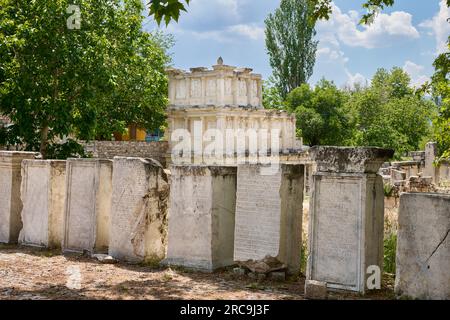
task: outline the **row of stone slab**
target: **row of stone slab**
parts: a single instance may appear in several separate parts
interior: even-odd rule
[[[165,258],[162,263],[209,271],[240,262],[244,264],[250,260],[256,265],[269,256],[279,261],[292,273],[299,271],[301,244],[304,165],[281,164],[274,172],[269,166],[244,164],[236,167],[206,166],[172,166],[170,175],[155,161],[148,159],[116,157],[113,162],[107,160],[77,159],[58,161],[20,160],[32,155],[0,153],[0,187],[3,191],[0,200],[0,242],[14,242],[23,222],[20,238],[21,243],[43,246],[61,246],[68,251],[102,251],[108,248],[112,257],[129,261],[158,260]],[[313,176],[310,207],[307,281],[324,284],[327,289],[341,289],[364,293],[367,289],[368,272],[374,266],[382,269],[383,253],[384,192],[381,177],[375,173],[389,155],[385,150],[373,148],[318,148],[312,151],[318,169]],[[418,298],[450,298],[450,196],[441,194],[404,194],[401,198],[398,235],[396,291],[400,294]]]
[[[94,159],[70,159],[66,161],[50,160],[34,160],[35,153],[13,152],[0,152],[0,187],[2,191],[0,201],[0,242],[53,248],[62,247],[64,251],[83,252],[108,252],[116,258],[132,261],[140,261],[147,257],[164,258],[166,249],[166,220],[169,191],[168,177],[159,163],[155,161],[136,158],[117,158],[113,161]]]

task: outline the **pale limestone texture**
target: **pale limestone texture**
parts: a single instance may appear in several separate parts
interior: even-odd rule
[[[249,260],[262,260],[267,256],[275,257],[287,267],[289,272],[294,273],[299,272],[301,247],[303,197],[304,185],[304,165],[288,165],[282,164],[276,174],[268,174],[264,172],[265,166],[257,165],[239,165],[237,177],[236,221],[235,230],[234,260],[241,262]]]
[[[252,69],[227,66],[218,61],[212,70],[203,67],[193,68],[188,72],[176,69],[168,69],[169,83],[169,96],[170,104],[167,111],[169,128],[166,132],[166,137],[169,142],[169,152],[172,156],[166,162],[177,164],[237,165],[236,154],[242,152],[250,152],[254,155],[272,150],[288,151],[292,149],[301,148],[302,142],[296,140],[296,118],[285,111],[264,109],[262,105],[262,80],[260,75],[251,73]],[[215,149],[222,156],[218,157],[210,149]],[[182,132],[187,132],[189,136],[185,134],[181,137]]]
[[[236,167],[197,166],[171,166],[171,186],[169,220],[169,238],[167,256],[163,263],[167,265],[177,265],[202,271],[210,272],[218,268],[233,264],[234,225],[235,217],[236,181]]]
[[[115,157],[113,172],[113,192],[111,214],[111,221],[109,253],[112,257],[132,262],[138,262],[146,260],[156,261],[164,258],[167,244],[167,204],[170,191],[168,177],[161,165],[156,160],[137,158]]]
[[[252,69],[248,68],[238,68],[221,64],[218,60],[218,64],[213,66],[212,70],[204,67],[192,68],[187,72],[177,69],[168,69],[167,72],[169,76],[169,99],[172,106],[176,107],[199,106],[216,105],[214,106],[250,106],[258,108],[262,108],[262,80],[261,75],[252,73]]]
[[[30,152],[0,151],[0,243],[17,243],[20,231],[22,227],[21,217],[22,203],[20,196],[21,178],[21,163],[23,159],[34,159],[37,155],[36,153]]]
[[[383,256],[384,194],[382,178],[376,173],[383,162],[394,155],[392,150],[373,148],[314,147],[310,151],[313,158],[317,164],[317,172],[313,175],[312,194],[310,205],[307,280],[314,280],[326,282],[329,289],[340,289],[364,293],[366,289],[367,268],[372,265],[378,266],[382,270]]]
[[[91,252],[97,251],[101,252],[106,251],[109,245],[110,214],[111,208],[112,182],[112,161],[108,160],[88,159],[67,159],[66,193],[64,242],[63,249],[67,251],[81,252],[85,250]]]
[[[396,260],[396,275],[395,290],[397,295],[417,299],[450,299],[450,195],[434,193],[403,193],[400,197],[400,204],[398,222],[399,223]]]
[[[62,246],[64,225],[64,207],[65,195],[66,161],[50,160],[23,160],[22,165],[22,173],[21,196],[23,207],[21,214],[23,225],[19,238],[19,243],[27,245],[55,248],[59,248]]]

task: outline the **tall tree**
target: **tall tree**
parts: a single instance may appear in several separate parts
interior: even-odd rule
[[[80,151],[80,147],[73,139],[61,148],[61,143],[66,137],[90,139],[100,136],[110,136],[113,131],[121,131],[129,122],[144,123],[150,126],[160,126],[164,120],[163,110],[167,102],[167,81],[164,70],[168,60],[164,46],[158,38],[142,30],[144,6],[140,0],[86,0],[78,7],[70,6],[71,0],[0,0],[0,112],[10,118],[13,124],[2,137],[6,137],[7,143],[24,145],[27,150],[40,151],[44,157],[63,157],[68,154]]]
[[[370,86],[361,91],[352,93],[350,98],[346,105],[346,109],[352,119],[350,127],[354,129],[351,145],[366,145],[391,148],[397,151],[395,157],[400,158],[409,151],[418,150],[424,138],[429,137],[431,133],[431,119],[436,115],[436,105],[430,100],[415,94],[410,85],[410,76],[400,68],[395,67],[390,71],[381,68],[375,73]]]
[[[291,91],[307,81],[312,74],[314,65],[318,41],[313,40],[316,33],[314,27],[310,22],[311,8],[307,0],[281,0],[280,6],[276,9],[274,13],[269,15],[265,21],[266,46],[269,56],[270,64],[273,70],[273,75],[278,89],[283,98]]]
[[[345,92],[339,90],[332,82],[322,79],[312,90],[308,84],[303,84],[288,94],[286,102],[288,109],[296,114],[298,135],[303,137],[305,143],[309,145],[345,145],[347,140],[350,138],[351,131],[348,124],[349,120],[348,114],[345,113],[344,106],[347,97]]]

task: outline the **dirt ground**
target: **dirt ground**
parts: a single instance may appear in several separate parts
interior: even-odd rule
[[[72,300],[95,299],[169,300],[174,299],[183,299],[187,300],[202,299],[218,300],[277,299],[302,300],[303,296],[304,276],[292,277],[286,281],[278,282],[269,279],[259,280],[252,279],[247,276],[238,276],[230,269],[210,274],[192,272],[188,270],[164,268],[148,265],[133,265],[124,263],[110,264],[102,264],[95,259],[81,255],[61,255],[59,251],[51,251],[37,248],[5,245],[0,245],[0,300],[21,299],[34,300],[45,299]],[[364,296],[351,294],[331,293],[329,299],[393,299],[393,280],[391,276],[386,276],[383,280],[383,289]]]

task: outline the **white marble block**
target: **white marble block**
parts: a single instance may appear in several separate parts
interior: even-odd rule
[[[66,195],[65,212],[64,251],[68,251],[81,252],[85,251],[94,252],[105,252],[109,245],[110,212],[111,208],[112,180],[112,170],[113,164],[111,160],[91,159],[67,159]]]
[[[312,192],[312,197],[310,202],[308,260],[307,267],[307,280],[315,280],[327,283],[327,289],[340,289],[364,293],[366,289],[366,279],[373,273],[367,273],[369,266],[375,266],[382,270],[383,256],[384,196],[382,177],[377,172],[382,163],[393,156],[393,150],[370,148],[313,147],[311,153],[317,165],[317,172],[313,175]]]
[[[169,194],[169,186],[168,177],[163,168],[157,161],[151,159],[114,157],[113,188],[109,254],[115,258],[133,262],[138,262],[148,260],[155,261],[162,260],[165,256],[167,241],[167,206]]]
[[[266,174],[262,165],[239,165],[237,175],[236,223],[235,227],[234,260],[241,262],[249,260],[263,260],[267,255],[276,258],[286,266],[291,273],[299,272],[301,248],[304,178],[304,166],[283,164],[275,174]]]
[[[218,268],[233,264],[234,227],[235,215],[236,180],[236,167],[208,166],[171,166],[171,187],[169,217],[169,238],[167,256],[163,263],[167,265],[176,265],[203,271],[210,272]]]
[[[396,275],[395,290],[397,295],[415,299],[435,299],[450,300],[450,195],[434,193],[403,193],[400,197],[399,222],[396,258]]]
[[[64,214],[66,161],[56,160],[23,160],[22,165],[22,176],[21,195],[23,206],[21,215],[23,226],[19,238],[19,244],[55,248],[60,248],[62,244],[64,227]]]
[[[30,152],[0,151],[0,243],[17,243],[20,231],[22,228],[21,216],[22,204],[20,196],[21,178],[21,163],[23,159],[34,159],[38,153]]]

